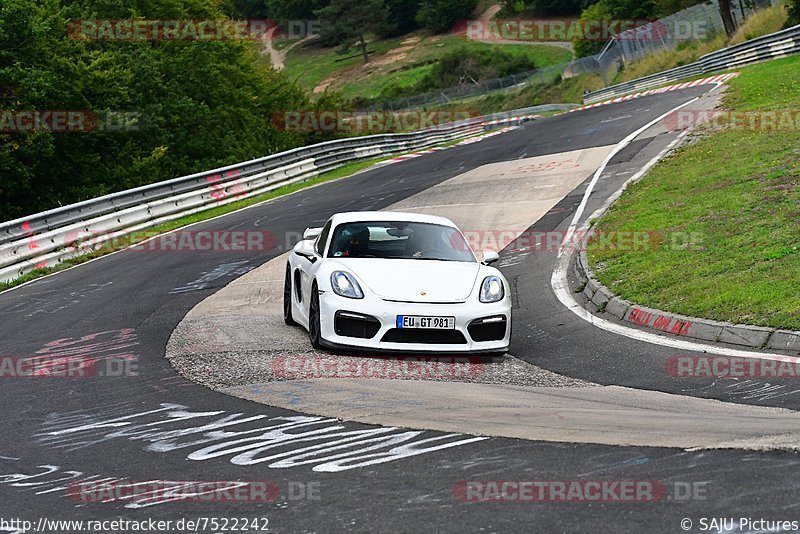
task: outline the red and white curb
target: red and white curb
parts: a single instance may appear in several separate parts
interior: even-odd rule
[[[740,72],[732,72],[678,84],[675,84],[659,88],[636,93],[620,97],[587,105],[568,111],[569,113],[597,107],[610,104],[617,103],[634,99],[644,96],[654,94],[659,94],[691,87],[713,83],[720,84],[725,82],[738,75]]]

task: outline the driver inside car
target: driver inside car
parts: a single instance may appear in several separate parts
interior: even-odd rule
[[[411,251],[413,251],[411,256],[415,258],[424,258],[429,257],[439,249],[436,242],[436,236],[428,232],[422,232],[418,231],[413,235]]]

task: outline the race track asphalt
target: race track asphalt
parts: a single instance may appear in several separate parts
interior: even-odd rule
[[[420,446],[465,440],[465,444],[353,469],[315,470],[336,460],[303,462],[296,443],[294,465],[234,461],[234,453],[197,455],[205,445],[243,439],[270,419],[303,415],[217,393],[178,377],[164,357],[165,344],[176,325],[193,306],[240,275],[284,252],[280,247],[265,252],[203,252],[155,253],[127,250],[0,294],[0,356],[64,354],[71,342],[103,355],[134,354],[139,375],[82,379],[6,379],[2,381],[3,431],[0,435],[0,517],[29,519],[172,519],[204,517],[267,517],[272,532],[512,532],[549,531],[679,532],[681,518],[749,516],[789,520],[796,507],[794,465],[800,461],[793,453],[719,450],[687,451],[678,449],[549,443],[502,438],[473,441],[466,435],[443,438],[440,432],[426,432],[413,439],[439,439]],[[473,144],[438,152],[329,183],[194,226],[194,230],[258,229],[282,236],[322,222],[336,211],[380,209],[482,164],[613,144],[654,118],[709,89],[700,86],[531,122],[516,130]],[[744,395],[730,384],[693,382],[690,386],[665,376],[662,363],[676,351],[615,336],[584,323],[560,305],[549,286],[555,254],[536,254],[518,258],[504,256],[502,269],[515,286],[516,304],[512,353],[551,371],[604,384],[615,384],[731,401],[796,409],[796,395]],[[705,487],[703,495],[685,501],[672,494],[658,502],[508,503],[461,502],[453,491],[460,480],[659,480],[671,493],[692,483]],[[282,498],[272,502],[164,502],[134,509],[129,501],[83,504],[66,495],[69,482],[107,477],[131,481],[164,480],[271,480],[281,488]],[[537,232],[566,228],[582,195],[585,182],[532,226]],[[601,182],[590,200],[588,214],[620,186],[623,176]],[[263,418],[230,426],[222,434],[199,423],[234,416]],[[319,498],[288,499],[289,487],[316,486]],[[345,422],[341,432],[381,431],[380,427]],[[649,145],[639,143],[614,163],[623,166]]]

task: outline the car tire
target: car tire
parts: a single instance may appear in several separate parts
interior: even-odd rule
[[[316,283],[315,281],[312,286],[310,298],[309,311],[308,332],[311,345],[315,349],[322,349],[321,336],[320,311],[319,295]]]
[[[284,286],[283,297],[283,315],[285,324],[292,326],[297,325],[292,316],[292,300],[293,296],[292,289],[291,265],[287,263]]]

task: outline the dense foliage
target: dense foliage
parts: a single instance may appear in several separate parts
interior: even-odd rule
[[[503,14],[518,13],[524,13],[540,17],[555,17],[559,16],[576,17],[599,0],[505,0]],[[660,18],[705,1],[706,0],[652,0],[643,2],[638,7],[639,3],[628,0],[604,0],[604,11],[625,11],[624,18],[632,18],[629,14],[632,10],[643,9],[648,17]]]
[[[652,20],[665,17],[686,8],[703,2],[705,0],[506,0],[502,14],[506,15],[515,16],[524,14],[536,17],[554,17],[577,18],[583,21],[629,20]],[[577,38],[574,42],[575,53],[579,58],[599,52],[606,43],[598,40],[583,39]]]
[[[637,20],[642,20],[654,17],[655,5],[654,0],[600,0],[584,10],[579,19],[583,21],[596,21],[630,19]],[[575,52],[578,57],[586,56],[600,52],[607,43],[600,40],[580,39],[575,39],[573,43]]]
[[[585,8],[579,18],[584,21],[623,20],[653,20],[665,17],[688,7],[702,2],[698,0],[599,0]],[[573,42],[576,56],[581,57],[597,53],[607,44],[598,40],[577,39]]]
[[[587,4],[588,0],[506,0],[504,13],[528,13],[535,16],[548,17],[578,15]]]
[[[337,44],[348,50],[351,46],[356,46],[362,54],[364,63],[368,62],[367,41],[367,35],[380,33],[387,26],[388,12],[383,0],[332,0],[328,6],[317,11],[322,30],[321,37],[323,43],[329,46]]]
[[[787,4],[788,14],[788,18],[786,24],[786,28],[796,25],[800,24],[800,0],[790,0]]]
[[[122,18],[167,19],[205,19],[222,17],[222,3],[212,0],[2,0],[0,14],[0,110],[90,110],[103,116],[104,111],[133,113],[133,131],[97,128],[88,132],[0,132],[0,221],[111,192],[253,158],[297,146],[311,140],[307,135],[283,131],[271,124],[272,115],[285,110],[302,109],[310,105],[302,92],[269,67],[268,59],[259,56],[256,45],[249,41],[97,40],[70,35],[68,23],[79,19]]]
[[[427,28],[437,33],[446,32],[452,30],[458,21],[472,18],[477,4],[477,0],[421,0],[419,10],[416,17],[417,22],[423,27]]]
[[[388,11],[388,17],[387,24],[384,28],[381,34],[384,38],[408,33],[418,28],[418,24],[416,20],[416,15],[419,9],[420,0],[383,0]]]
[[[288,0],[266,0],[270,16],[279,19],[305,18],[309,8],[316,14],[328,14],[328,22],[334,26],[324,37],[328,43],[340,44],[348,39],[342,36],[347,32],[340,27],[354,25],[351,19],[343,17],[333,18],[334,14],[357,10],[369,10],[381,19],[380,25],[370,22],[376,34],[385,37],[401,35],[422,27],[431,30],[435,33],[443,33],[452,31],[458,21],[470,19],[474,16],[478,0]],[[260,0],[238,0],[244,2],[257,2]]]

